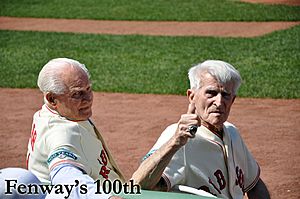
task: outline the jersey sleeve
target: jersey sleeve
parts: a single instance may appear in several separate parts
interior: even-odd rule
[[[173,186],[179,184],[184,184],[185,178],[185,163],[184,159],[185,159],[184,151],[184,147],[181,147],[174,155],[171,160],[167,167],[165,169],[163,173],[163,177],[167,184],[168,190],[172,189]]]
[[[245,193],[249,191],[255,186],[258,181],[260,177],[260,168],[258,164],[252,155],[249,151],[245,144],[244,145],[244,152],[246,160],[246,169],[244,179],[244,187],[243,192]]]
[[[238,155],[235,158],[238,163],[235,168],[236,172],[237,183],[241,186],[244,193],[248,192],[250,190],[255,186],[258,181],[260,177],[260,168],[258,164],[248,149],[236,127],[234,125],[227,123],[227,129],[232,133],[231,137],[234,144],[236,145],[232,146],[237,149],[235,150]]]
[[[56,166],[60,164],[68,163],[75,166],[80,168],[89,174],[88,168],[84,166],[86,165],[86,161],[81,144],[81,137],[80,130],[76,122],[66,122],[61,124],[57,124],[54,126],[50,127],[49,131],[47,132],[45,140],[45,144],[49,153],[47,161],[48,167],[50,171]]]
[[[147,154],[143,157],[142,161],[143,161],[149,157],[150,156],[171,138],[174,134],[176,130],[177,126],[177,124],[173,124],[169,126],[168,126],[162,133],[160,137],[158,139],[154,145]]]
[[[169,191],[174,185],[179,184],[183,181],[184,181],[185,175],[184,154],[184,147],[182,147],[175,153],[167,167],[165,169],[162,176],[166,183],[168,188]],[[148,158],[150,156],[164,144],[175,134],[178,123],[169,126],[163,131],[161,135],[158,139],[157,141],[151,149],[143,159],[144,160]]]

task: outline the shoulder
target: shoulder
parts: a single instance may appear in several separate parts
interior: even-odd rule
[[[143,157],[143,160],[147,159],[150,156],[157,150],[165,143],[175,134],[177,126],[177,123],[175,123],[170,125],[162,132],[162,133],[154,145],[146,155],[146,156]]]
[[[227,121],[225,122],[223,123],[225,124],[223,124],[225,128],[230,129],[228,128],[237,129],[235,125]]]
[[[69,120],[58,118],[60,117],[54,117],[49,120],[47,133],[46,131],[45,134],[45,144],[51,149],[53,149],[62,146],[72,146],[76,148],[80,147],[81,145],[83,130],[77,122],[67,121]]]
[[[55,111],[51,109],[47,106],[44,104],[41,109],[34,114],[34,123],[35,123],[37,127],[46,128],[47,132],[48,131],[52,129],[56,129],[54,130],[57,131],[57,129],[67,129],[72,128],[70,129],[78,128],[78,126],[77,122],[72,121],[65,118],[61,116]]]
[[[49,132],[57,134],[58,134],[64,135],[62,134],[70,135],[77,134],[81,131],[80,130],[79,126],[77,122],[70,121],[63,118],[57,117],[53,117],[48,120],[48,126]]]
[[[168,135],[173,136],[174,135],[178,125],[178,123],[174,123],[172,124],[167,127],[166,128],[163,132],[162,135]]]
[[[240,134],[238,128],[236,126],[229,122],[225,122],[223,125],[224,128],[226,132],[230,134],[230,136],[232,136],[236,137],[236,136],[240,137]]]
[[[175,134],[178,124],[176,123],[169,125],[162,133],[159,138],[158,141],[162,142],[166,142]]]

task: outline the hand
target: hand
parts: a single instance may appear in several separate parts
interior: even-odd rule
[[[179,120],[177,129],[175,134],[173,137],[173,139],[175,143],[175,145],[182,146],[186,144],[189,138],[194,138],[195,136],[195,135],[188,132],[189,127],[194,125],[196,126],[200,126],[201,124],[200,120],[197,114],[195,114],[196,108],[194,103],[190,103],[186,114],[182,114],[180,120]]]

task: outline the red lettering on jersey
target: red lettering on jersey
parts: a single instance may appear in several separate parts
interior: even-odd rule
[[[100,164],[103,165],[101,168],[99,173],[103,178],[108,179],[108,174],[110,173],[110,169],[109,169],[106,167],[108,162],[106,154],[104,150],[102,149],[100,153],[100,157],[97,159]]]
[[[105,150],[102,150],[100,156],[101,159],[103,164],[106,166],[107,164],[107,157],[104,151]]]
[[[109,171],[106,166],[102,166],[100,171],[99,174],[102,175],[103,178],[108,179],[108,174],[110,173],[110,169]]]
[[[225,189],[226,187],[226,183],[227,185],[224,175],[220,169],[219,169],[214,172],[214,176],[216,177],[217,182],[219,186],[219,187],[214,183],[210,177],[208,177],[208,181],[210,185],[211,184],[218,193],[221,194],[221,190]],[[210,193],[211,193],[211,192],[208,187],[204,185],[205,186],[202,186],[198,189],[202,189]]]
[[[217,190],[220,195],[221,193],[221,192],[218,188],[213,182],[211,179],[212,178],[209,178],[209,182],[215,189],[216,190]]]
[[[106,166],[107,164],[108,163],[106,154],[104,150],[101,150],[100,154],[100,158],[97,159],[100,164]]]
[[[236,168],[236,178],[237,176],[235,184],[238,185],[239,185],[239,186],[243,191],[244,189],[244,174],[242,170],[243,169],[240,169],[237,165]]]
[[[226,187],[226,183],[225,178],[221,170],[218,169],[214,174],[217,179],[217,181],[219,185],[219,189],[222,190]]]
[[[31,139],[30,137],[31,140],[30,141],[32,149],[33,152],[34,148],[34,145],[36,140],[37,134],[35,129],[35,125],[34,123],[31,131]]]

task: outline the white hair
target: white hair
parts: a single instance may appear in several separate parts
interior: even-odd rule
[[[231,65],[230,64],[223,61],[217,60],[207,60],[189,69],[188,75],[190,83],[190,88],[193,89],[201,88],[201,73],[206,72],[213,76],[220,83],[225,84],[231,82],[234,84],[233,92],[236,96],[236,94],[241,84],[241,77],[238,71]]]
[[[87,74],[88,78],[90,78],[90,75],[87,68],[86,69],[85,65],[75,60],[67,58],[57,58],[51,60],[45,65],[43,67],[39,74],[37,84],[40,90],[44,93],[51,92],[55,94],[63,94],[66,90],[67,89],[63,81],[61,72],[60,68],[64,67],[65,66],[71,66],[75,67],[80,68]]]

